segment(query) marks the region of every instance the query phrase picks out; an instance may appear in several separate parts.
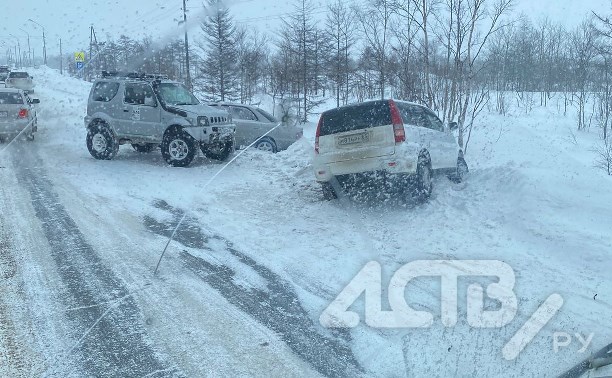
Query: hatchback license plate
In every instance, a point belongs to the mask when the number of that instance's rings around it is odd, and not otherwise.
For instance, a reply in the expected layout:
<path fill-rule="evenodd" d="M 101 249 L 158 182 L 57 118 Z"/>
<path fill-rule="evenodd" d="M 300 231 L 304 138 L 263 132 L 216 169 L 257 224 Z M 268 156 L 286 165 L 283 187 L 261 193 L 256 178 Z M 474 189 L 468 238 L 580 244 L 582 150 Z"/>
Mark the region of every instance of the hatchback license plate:
<path fill-rule="evenodd" d="M 362 132 L 364 133 L 354 134 L 348 135 L 336 138 L 336 142 L 337 146 L 343 146 L 357 144 L 366 143 L 370 141 L 370 137 L 369 132 Z"/>
<path fill-rule="evenodd" d="M 7 118 L 8 116 L 8 112 L 6 111 L 0 111 L 0 118 Z"/>

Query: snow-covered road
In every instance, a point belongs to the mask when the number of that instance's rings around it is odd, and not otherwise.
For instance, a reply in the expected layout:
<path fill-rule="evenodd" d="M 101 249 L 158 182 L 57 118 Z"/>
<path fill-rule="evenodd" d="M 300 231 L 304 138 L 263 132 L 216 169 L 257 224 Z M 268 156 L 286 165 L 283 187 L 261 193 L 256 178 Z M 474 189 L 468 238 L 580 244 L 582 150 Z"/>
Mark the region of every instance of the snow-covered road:
<path fill-rule="evenodd" d="M 249 150 L 208 186 L 204 186 L 223 165 L 200 157 L 190 169 L 168 168 L 158 151 L 143 156 L 124 146 L 114 161 L 96 161 L 87 153 L 83 123 L 89 84 L 42 69 L 37 72 L 37 95 L 41 98 L 39 132 L 34 143 L 18 142 L 0 155 L 0 274 L 3 281 L 0 307 L 0 376 L 312 376 L 555 376 L 612 340 L 612 180 L 593 168 L 591 146 L 597 139 L 588 133 L 570 137 L 571 118 L 559 117 L 544 108 L 529 116 L 503 117 L 486 114 L 471 143 L 468 159 L 472 172 L 466 183 L 457 186 L 439 177 L 432 199 L 422 206 L 393 201 L 324 201 L 309 168 L 315 127 L 307 124 L 304 137 L 287 151 L 272 155 Z M 465 289 L 470 282 L 460 282 L 459 323 L 448 329 L 439 324 L 439 281 L 425 279 L 408 288 L 409 303 L 438 315 L 431 329 L 373 329 L 363 324 L 352 330 L 325 329 L 317 322 L 323 310 L 368 261 L 377 261 L 383 266 L 383 286 L 400 266 L 413 260 L 483 259 L 504 261 L 515 270 L 519 312 L 515 320 L 502 329 L 472 329 L 465 322 Z M 540 303 L 554 292 L 564 297 L 564 307 L 514 361 L 505 361 L 501 352 L 504 345 L 535 311 Z M 578 341 L 555 354 L 552 342 L 554 332 L 593 334 L 592 345 L 581 355 Z M 167 252 L 157 276 L 151 274 L 172 228 L 186 210 L 187 220 Z M 352 309 L 363 315 L 361 299 Z"/>

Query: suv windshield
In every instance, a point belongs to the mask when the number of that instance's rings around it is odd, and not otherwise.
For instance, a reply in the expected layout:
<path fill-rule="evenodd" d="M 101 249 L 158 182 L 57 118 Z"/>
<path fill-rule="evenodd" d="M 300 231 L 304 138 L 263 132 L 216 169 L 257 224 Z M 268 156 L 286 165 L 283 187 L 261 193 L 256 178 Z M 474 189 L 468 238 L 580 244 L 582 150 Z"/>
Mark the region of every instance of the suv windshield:
<path fill-rule="evenodd" d="M 197 105 L 200 103 L 196 97 L 192 95 L 184 85 L 177 83 L 162 83 L 158 85 L 159 93 L 161 100 L 167 105 Z"/>

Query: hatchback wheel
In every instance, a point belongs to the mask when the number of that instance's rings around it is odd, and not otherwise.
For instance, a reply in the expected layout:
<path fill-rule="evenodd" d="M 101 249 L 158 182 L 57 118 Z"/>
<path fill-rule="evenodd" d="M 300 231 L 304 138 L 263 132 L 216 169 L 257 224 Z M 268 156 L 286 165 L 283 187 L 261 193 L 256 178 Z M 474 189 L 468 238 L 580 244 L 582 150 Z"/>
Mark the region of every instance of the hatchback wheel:
<path fill-rule="evenodd" d="M 459 157 L 457 163 L 457 181 L 459 182 L 463 181 L 463 180 L 468 173 L 469 171 L 468 166 L 464 158 L 463 157 Z"/>
<path fill-rule="evenodd" d="M 276 144 L 274 140 L 270 138 L 264 137 L 256 142 L 254 146 L 257 150 L 275 153 L 277 152 L 277 148 Z"/>
<path fill-rule="evenodd" d="M 329 201 L 338 198 L 336 191 L 332 185 L 331 182 L 321 182 L 321 184 L 324 200 Z"/>
<path fill-rule="evenodd" d="M 433 173 L 431 167 L 430 161 L 422 158 L 418 162 L 416 180 L 413 193 L 413 197 L 422 202 L 428 200 L 433 190 Z"/>

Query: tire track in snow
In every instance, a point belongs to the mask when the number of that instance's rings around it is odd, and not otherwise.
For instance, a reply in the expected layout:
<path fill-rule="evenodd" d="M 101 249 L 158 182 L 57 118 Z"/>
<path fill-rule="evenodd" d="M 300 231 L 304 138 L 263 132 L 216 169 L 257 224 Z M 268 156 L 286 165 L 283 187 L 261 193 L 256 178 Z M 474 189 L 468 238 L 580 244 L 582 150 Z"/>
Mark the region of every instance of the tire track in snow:
<path fill-rule="evenodd" d="M 181 252 L 179 256 L 185 266 L 208 284 L 217 290 L 231 303 L 270 329 L 278 333 L 283 341 L 301 358 L 309 363 L 320 373 L 329 377 L 354 377 L 362 375 L 363 371 L 347 342 L 321 334 L 317 329 L 318 325 L 314 323 L 300 302 L 291 284 L 267 268 L 233 247 L 232 243 L 219 235 L 208 235 L 198 226 L 196 221 L 188 217 L 175 235 L 174 240 L 190 248 L 221 254 L 225 253 L 233 256 L 247 269 L 251 269 L 266 281 L 266 290 L 255 288 L 247 288 L 234 281 L 236 271 L 229 266 L 209 262 L 186 251 Z M 144 223 L 149 230 L 161 236 L 169 237 L 177 223 L 184 213 L 180 210 L 173 208 L 164 201 L 158 201 L 153 205 L 172 214 L 172 221 L 161 222 L 150 216 L 145 216 Z M 350 335 L 347 331 L 335 330 L 344 341 L 350 339 Z M 223 246 L 221 251 L 218 247 L 211 248 L 208 243 Z"/>
<path fill-rule="evenodd" d="M 11 298 L 20 297 L 20 293 L 16 283 L 17 267 L 14 257 L 12 257 L 8 236 L 4 229 L 0 220 L 0 278 L 1 292 L 0 299 L 0 375 L 4 376 L 19 377 L 26 377 L 32 370 L 32 361 L 27 358 L 24 346 L 19 342 L 18 333 L 11 315 L 12 315 L 10 304 L 6 302 Z"/>
<path fill-rule="evenodd" d="M 71 359 L 70 353 L 78 354 L 78 362 L 89 375 L 100 377 L 116 377 L 143 376 L 159 371 L 166 371 L 165 376 L 179 375 L 169 370 L 167 364 L 159 358 L 148 341 L 142 323 L 140 311 L 128 290 L 109 268 L 105 266 L 95 250 L 85 239 L 75 222 L 69 215 L 61 203 L 45 171 L 43 163 L 36 151 L 36 144 L 30 144 L 28 148 L 20 149 L 19 156 L 13 156 L 16 174 L 19 184 L 29 192 L 36 215 L 40 221 L 59 275 L 62 279 L 61 296 L 65 298 L 65 307 L 80 309 L 66 312 L 66 318 L 73 324 L 74 334 L 68 336 L 74 340 L 73 350 L 60 352 L 55 358 L 48 374 L 54 375 L 63 369 L 62 359 Z M 96 306 L 101 303 L 109 303 L 116 298 L 124 298 L 114 309 L 109 306 Z"/>

